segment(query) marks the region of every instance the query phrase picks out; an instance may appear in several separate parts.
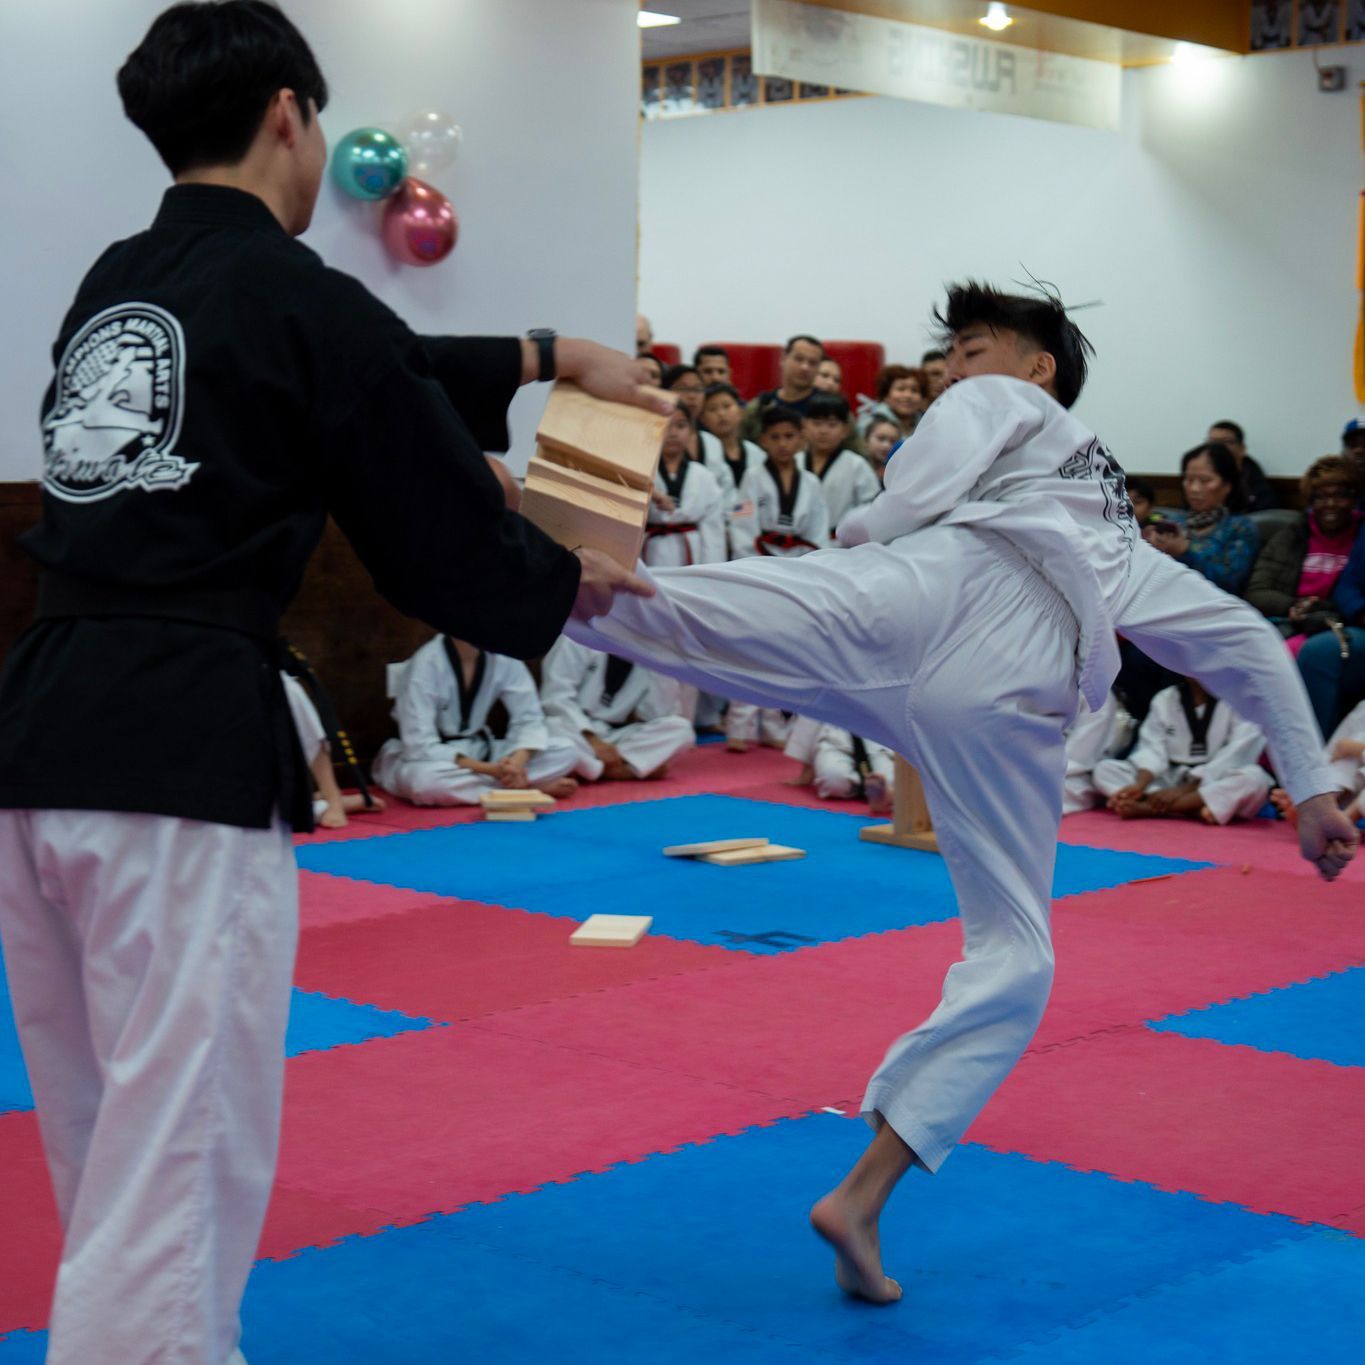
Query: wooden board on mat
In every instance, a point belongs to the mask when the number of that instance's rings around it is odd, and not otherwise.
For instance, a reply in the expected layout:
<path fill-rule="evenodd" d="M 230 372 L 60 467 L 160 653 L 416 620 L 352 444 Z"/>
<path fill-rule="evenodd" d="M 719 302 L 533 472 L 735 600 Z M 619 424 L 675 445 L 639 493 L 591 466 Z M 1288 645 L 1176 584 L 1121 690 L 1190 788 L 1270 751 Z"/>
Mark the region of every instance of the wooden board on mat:
<path fill-rule="evenodd" d="M 859 837 L 863 840 L 917 851 L 940 852 L 920 777 L 914 768 L 900 755 L 895 756 L 893 806 L 893 823 L 861 828 Z"/>
<path fill-rule="evenodd" d="M 719 866 L 741 866 L 806 858 L 806 851 L 799 848 L 777 844 L 767 843 L 760 846 L 715 853 L 703 856 L 700 861 Z"/>
<path fill-rule="evenodd" d="M 664 856 L 679 858 L 693 858 L 731 851 L 768 846 L 769 840 L 765 838 L 732 838 L 665 847 L 663 851 Z"/>
<path fill-rule="evenodd" d="M 480 794 L 480 803 L 487 809 L 548 809 L 556 806 L 556 799 L 537 788 L 512 789 L 504 788 L 486 790 Z"/>
<path fill-rule="evenodd" d="M 570 936 L 570 943 L 575 946 L 618 947 L 632 947 L 647 933 L 652 924 L 652 917 L 603 914 L 593 914 Z"/>
<path fill-rule="evenodd" d="M 493 808 L 485 808 L 484 820 L 490 822 L 534 822 L 537 818 L 537 813 L 534 809 L 518 808 L 503 809 Z"/>

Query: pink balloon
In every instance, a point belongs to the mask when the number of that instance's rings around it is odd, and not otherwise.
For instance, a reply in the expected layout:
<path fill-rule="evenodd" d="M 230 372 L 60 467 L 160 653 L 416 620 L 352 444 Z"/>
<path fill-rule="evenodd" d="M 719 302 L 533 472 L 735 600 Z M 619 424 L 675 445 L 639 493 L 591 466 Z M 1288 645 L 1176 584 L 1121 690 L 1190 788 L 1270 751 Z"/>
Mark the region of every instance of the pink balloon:
<path fill-rule="evenodd" d="M 397 192 L 386 201 L 383 213 L 382 234 L 389 251 L 400 262 L 416 266 L 428 266 L 441 262 L 453 249 L 458 238 L 459 222 L 451 202 L 435 188 L 413 177 L 406 177 Z"/>

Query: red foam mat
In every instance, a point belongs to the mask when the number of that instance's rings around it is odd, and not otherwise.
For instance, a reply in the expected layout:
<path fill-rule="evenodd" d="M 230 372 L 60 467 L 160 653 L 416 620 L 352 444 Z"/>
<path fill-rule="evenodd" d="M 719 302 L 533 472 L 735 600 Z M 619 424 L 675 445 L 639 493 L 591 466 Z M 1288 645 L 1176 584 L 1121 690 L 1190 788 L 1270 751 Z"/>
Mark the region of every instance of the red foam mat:
<path fill-rule="evenodd" d="M 1096 810 L 1069 815 L 1061 821 L 1060 838 L 1065 843 L 1202 861 L 1317 878 L 1316 870 L 1300 856 L 1296 835 L 1285 822 L 1257 820 L 1213 828 L 1193 821 L 1169 820 L 1122 820 L 1108 811 Z"/>
<path fill-rule="evenodd" d="M 40 1331 L 46 1324 L 61 1245 L 61 1234 L 40 1141 L 36 1117 L 31 1111 L 0 1115 L 0 1272 L 0 1334 L 22 1329 Z"/>
<path fill-rule="evenodd" d="M 304 1056 L 289 1065 L 279 1180 L 330 1202 L 380 1209 L 389 1217 L 417 1218 L 554 1181 L 804 1112 L 804 1106 L 709 1080 L 694 1080 L 644 1064 L 633 1065 L 597 1056 L 568 1044 L 542 1044 L 457 1025 Z"/>
<path fill-rule="evenodd" d="M 449 901 L 412 907 L 399 924 L 390 917 L 309 929 L 301 935 L 295 982 L 303 989 L 446 1021 L 466 1019 L 493 1011 L 562 998 L 642 979 L 733 965 L 744 956 L 720 947 L 649 936 L 629 951 L 572 947 L 568 940 L 575 926 L 572 920 L 468 902 Z"/>
<path fill-rule="evenodd" d="M 1360 1140 L 1365 1130 L 1365 1070 L 1142 1029 L 1093 1039 L 1025 1058 L 973 1126 L 970 1138 L 997 1148 L 1242 1205 L 1248 1208 L 1365 1232 L 1359 1212 L 1365 1204 L 1365 1167 Z"/>
<path fill-rule="evenodd" d="M 356 881 L 328 874 L 300 870 L 299 875 L 300 909 L 300 928 L 306 930 L 403 915 L 432 903 L 432 893 Z"/>

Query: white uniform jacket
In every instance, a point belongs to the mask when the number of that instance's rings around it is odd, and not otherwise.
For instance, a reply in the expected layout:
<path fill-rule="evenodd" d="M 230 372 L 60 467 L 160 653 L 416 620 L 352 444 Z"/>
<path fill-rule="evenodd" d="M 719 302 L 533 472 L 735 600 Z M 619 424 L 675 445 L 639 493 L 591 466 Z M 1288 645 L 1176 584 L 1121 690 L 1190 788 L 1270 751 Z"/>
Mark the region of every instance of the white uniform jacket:
<path fill-rule="evenodd" d="M 543 660 L 541 700 L 546 717 L 577 733 L 589 731 L 606 738 L 614 728 L 637 722 L 678 716 L 678 684 L 639 665 L 632 665 L 612 691 L 609 686 L 616 678 L 608 676 L 612 656 L 587 648 L 562 635 Z M 625 661 L 619 661 L 613 675 Z"/>
<path fill-rule="evenodd" d="M 838 541 L 834 531 L 849 511 L 868 504 L 877 498 L 882 490 L 881 482 L 866 457 L 845 447 L 838 451 L 817 476 L 825 499 L 831 530 L 830 540 Z M 798 463 L 805 472 L 811 472 L 808 452 L 802 451 L 797 458 Z"/>
<path fill-rule="evenodd" d="M 786 556 L 801 555 L 829 545 L 830 523 L 820 479 L 798 467 L 791 495 L 785 496 L 767 460 L 751 469 L 745 478 L 744 499 L 753 508 L 749 516 L 735 515 L 731 518 L 731 541 L 733 557 L 738 558 L 756 555 Z"/>
<path fill-rule="evenodd" d="M 677 481 L 672 480 L 661 463 L 655 476 L 654 491 L 669 495 L 675 503 L 673 510 L 665 511 L 652 504 L 649 509 L 643 560 L 652 567 L 676 567 L 689 564 L 718 562 L 727 559 L 724 500 L 715 476 L 702 464 L 685 458 L 679 469 Z"/>

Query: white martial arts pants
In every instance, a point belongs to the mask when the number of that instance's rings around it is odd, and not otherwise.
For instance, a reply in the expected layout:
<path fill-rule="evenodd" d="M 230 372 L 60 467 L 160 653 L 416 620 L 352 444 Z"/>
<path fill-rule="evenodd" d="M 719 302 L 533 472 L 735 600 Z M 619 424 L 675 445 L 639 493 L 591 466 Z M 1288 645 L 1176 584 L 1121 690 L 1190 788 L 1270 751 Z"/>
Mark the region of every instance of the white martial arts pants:
<path fill-rule="evenodd" d="M 600 738 L 613 745 L 627 764 L 642 778 L 648 777 L 695 744 L 695 732 L 690 720 L 674 715 L 614 727 L 606 726 L 597 732 Z M 587 738 L 561 719 L 550 718 L 548 722 L 552 736 L 574 746 L 577 760 L 574 770 L 593 782 L 602 776 L 605 767 L 596 756 Z"/>
<path fill-rule="evenodd" d="M 813 763 L 815 792 L 823 799 L 839 800 L 854 797 L 861 779 L 856 766 L 851 736 L 848 732 L 824 730 L 817 744 Z M 894 791 L 894 753 L 884 745 L 865 741 L 870 772 L 885 778 L 888 796 Z"/>
<path fill-rule="evenodd" d="M 1254 819 L 1265 805 L 1273 784 L 1269 773 L 1257 765 L 1248 765 L 1231 770 L 1218 777 L 1201 781 L 1198 791 L 1202 801 L 1219 825 L 1225 825 L 1236 819 Z M 1133 784 L 1140 770 L 1130 760 L 1104 759 L 1095 766 L 1092 777 L 1095 789 L 1106 798 Z M 1182 786 L 1194 776 L 1189 767 L 1176 765 L 1154 776 L 1149 789 L 1159 791 Z"/>
<path fill-rule="evenodd" d="M 781 747 L 785 745 L 789 735 L 791 722 L 783 713 L 781 708 L 760 707 L 746 702 L 732 700 L 727 711 L 725 727 L 727 741 L 768 744 L 774 747 Z"/>
<path fill-rule="evenodd" d="M 1044 1011 L 1054 970 L 1048 915 L 1065 764 L 1064 733 L 1078 707 L 1076 619 L 1065 602 L 1004 539 L 989 531 L 940 525 L 884 545 L 822 551 L 791 559 L 753 558 L 656 573 L 656 598 L 619 598 L 610 616 L 567 628 L 575 639 L 755 704 L 784 707 L 846 728 L 902 753 L 919 770 L 957 896 L 964 935 L 964 958 L 949 971 L 941 1003 L 928 1020 L 894 1044 L 869 1085 L 862 1109 L 873 1123 L 889 1122 L 926 1168 L 936 1171 L 1028 1044 Z"/>
<path fill-rule="evenodd" d="M 481 793 L 501 786 L 492 777 L 457 766 L 452 759 L 426 760 L 403 760 L 400 741 L 392 738 L 383 746 L 372 767 L 374 779 L 387 790 L 417 805 L 444 806 L 479 803 Z M 553 737 L 545 749 L 532 754 L 525 769 L 532 787 L 562 778 L 580 769 L 579 757 L 574 746 Z M 515 751 L 517 746 L 508 740 L 494 741 L 490 762 L 495 762 Z"/>
<path fill-rule="evenodd" d="M 238 1361 L 239 1303 L 257 1248 L 274 1172 L 281 1108 L 285 1036 L 297 932 L 297 873 L 287 829 L 252 830 L 152 815 L 52 810 L 0 812 L 0 928 L 13 1006 L 65 1239 L 50 1326 L 48 1365 L 223 1365 Z"/>

